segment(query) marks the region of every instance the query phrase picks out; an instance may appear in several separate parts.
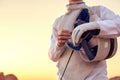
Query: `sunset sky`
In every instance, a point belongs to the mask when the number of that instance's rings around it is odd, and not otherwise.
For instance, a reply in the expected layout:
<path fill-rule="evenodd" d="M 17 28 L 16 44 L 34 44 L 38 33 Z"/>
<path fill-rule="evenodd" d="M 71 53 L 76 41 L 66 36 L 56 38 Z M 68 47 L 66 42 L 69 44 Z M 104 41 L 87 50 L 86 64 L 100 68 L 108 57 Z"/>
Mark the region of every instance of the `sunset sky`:
<path fill-rule="evenodd" d="M 48 57 L 48 51 L 50 43 L 51 31 L 51 27 L 55 19 L 66 11 L 66 7 L 65 6 L 68 2 L 68 0 L 0 0 L 0 72 L 4 72 L 4 74 L 12 73 L 16 75 L 19 79 L 20 80 L 57 80 L 57 78 L 56 71 L 57 73 L 56 63 L 52 62 Z M 86 2 L 89 6 L 94 5 L 102 5 L 107 7 L 112 10 L 117 14 L 120 15 L 120 0 L 85 0 Z M 118 50 L 116 55 L 112 59 L 108 60 L 108 77 L 110 77 L 120 75 L 120 49 L 120 45 L 118 45 Z M 117 40 L 120 41 L 120 39 Z M 120 44 L 120 42 L 117 43 Z"/>

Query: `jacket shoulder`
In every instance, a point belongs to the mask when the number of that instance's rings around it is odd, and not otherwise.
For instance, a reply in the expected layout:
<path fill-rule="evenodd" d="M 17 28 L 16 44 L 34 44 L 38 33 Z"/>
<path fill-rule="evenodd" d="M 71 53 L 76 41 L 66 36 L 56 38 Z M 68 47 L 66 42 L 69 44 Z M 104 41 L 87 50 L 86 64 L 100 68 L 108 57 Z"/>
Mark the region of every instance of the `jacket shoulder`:
<path fill-rule="evenodd" d="M 99 5 L 97 6 L 92 6 L 88 7 L 88 8 L 90 12 L 90 13 L 95 14 L 96 14 L 100 17 L 104 10 L 105 11 L 108 9 L 106 7 Z"/>

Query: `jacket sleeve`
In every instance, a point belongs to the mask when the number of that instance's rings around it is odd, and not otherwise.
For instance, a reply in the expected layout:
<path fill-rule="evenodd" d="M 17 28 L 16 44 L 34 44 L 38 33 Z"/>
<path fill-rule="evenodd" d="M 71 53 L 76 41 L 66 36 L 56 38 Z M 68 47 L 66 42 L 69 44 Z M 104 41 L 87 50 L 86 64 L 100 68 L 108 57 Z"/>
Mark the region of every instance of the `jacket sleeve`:
<path fill-rule="evenodd" d="M 56 20 L 53 25 L 52 30 L 51 42 L 48 54 L 50 59 L 55 62 L 58 61 L 61 56 L 64 52 L 66 48 L 65 44 L 63 47 L 58 47 L 57 44 L 57 39 L 58 29 L 57 28 L 60 18 L 56 19 Z"/>
<path fill-rule="evenodd" d="M 120 16 L 119 16 L 115 14 L 113 14 L 115 13 L 110 10 L 102 6 L 99 6 L 100 14 L 101 21 L 97 21 L 98 25 L 99 23 L 100 28 L 100 32 L 99 37 L 110 38 L 118 38 L 116 37 L 120 36 Z"/>

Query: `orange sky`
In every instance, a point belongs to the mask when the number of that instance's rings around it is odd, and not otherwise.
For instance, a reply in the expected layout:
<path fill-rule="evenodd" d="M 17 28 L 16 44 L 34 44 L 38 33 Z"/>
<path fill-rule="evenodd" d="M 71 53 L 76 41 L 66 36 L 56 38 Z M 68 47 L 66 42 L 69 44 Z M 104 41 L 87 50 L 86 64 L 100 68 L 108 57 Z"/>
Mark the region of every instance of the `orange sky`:
<path fill-rule="evenodd" d="M 51 29 L 51 27 L 55 19 L 55 18 L 64 13 L 65 9 L 65 5 L 67 4 L 67 0 L 58 0 L 60 1 L 54 0 L 6 0 L 0 0 L 0 64 L 0 71 L 6 73 L 4 74 L 13 73 L 18 76 L 19 80 L 56 80 L 57 78 L 56 73 L 57 69 L 56 67 L 56 63 L 53 62 L 49 60 L 48 55 L 48 51 L 50 43 Z M 115 12 L 115 13 L 120 14 L 119 7 L 120 0 L 84 0 L 86 1 L 88 5 L 103 5 L 109 8 Z M 119 49 L 116 56 L 112 59 L 108 60 L 108 75 L 109 77 L 117 75 L 120 75 L 120 67 L 119 69 L 120 61 L 120 54 L 119 56 L 120 48 L 118 44 Z"/>

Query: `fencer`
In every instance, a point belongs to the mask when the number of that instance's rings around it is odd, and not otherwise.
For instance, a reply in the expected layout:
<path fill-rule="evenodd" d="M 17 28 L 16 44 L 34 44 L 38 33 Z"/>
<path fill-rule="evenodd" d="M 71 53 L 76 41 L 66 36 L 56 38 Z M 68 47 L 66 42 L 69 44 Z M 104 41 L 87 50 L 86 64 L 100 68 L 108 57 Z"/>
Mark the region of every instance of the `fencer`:
<path fill-rule="evenodd" d="M 114 12 L 109 9 L 105 7 L 100 5 L 96 6 L 87 6 L 84 1 L 85 0 L 69 0 L 69 4 L 67 6 L 66 4 L 67 10 L 67 12 L 56 19 L 53 25 L 52 30 L 52 34 L 51 43 L 48 54 L 49 54 L 49 57 L 52 61 L 57 62 L 58 72 L 59 80 L 61 79 L 61 80 L 108 80 L 107 74 L 107 70 L 106 61 L 104 60 L 96 61 L 92 61 L 90 62 L 84 59 L 82 54 L 86 54 L 82 48 L 79 50 L 74 50 L 67 45 L 67 42 L 72 42 L 74 46 L 75 46 L 79 45 L 82 41 L 83 40 L 81 37 L 86 31 L 91 30 L 99 29 L 99 30 L 98 34 L 94 36 L 93 40 L 89 41 L 91 42 L 91 45 L 97 43 L 94 41 L 97 41 L 96 38 L 109 38 L 116 39 L 119 35 L 120 37 L 120 16 L 115 14 Z M 75 28 L 74 27 L 75 21 L 81 11 L 86 8 L 87 8 L 89 12 L 89 23 L 86 23 L 79 25 Z M 63 77 L 62 75 L 64 71 L 66 65 L 70 56 L 70 54 L 73 50 L 73 54 L 70 60 L 66 70 Z M 85 55 L 84 55 L 84 57 L 88 57 Z M 62 79 L 60 78 L 62 77 Z"/>

